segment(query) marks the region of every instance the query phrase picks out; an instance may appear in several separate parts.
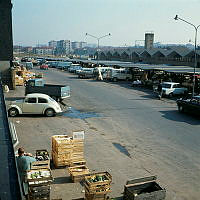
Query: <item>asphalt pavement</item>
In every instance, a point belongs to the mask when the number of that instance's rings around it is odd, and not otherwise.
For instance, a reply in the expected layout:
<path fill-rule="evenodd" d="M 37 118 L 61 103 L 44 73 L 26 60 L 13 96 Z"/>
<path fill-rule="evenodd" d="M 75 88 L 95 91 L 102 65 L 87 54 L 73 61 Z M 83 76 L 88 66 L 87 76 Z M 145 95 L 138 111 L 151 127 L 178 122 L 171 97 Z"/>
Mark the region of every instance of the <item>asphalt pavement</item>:
<path fill-rule="evenodd" d="M 76 75 L 54 69 L 50 69 L 44 72 L 46 83 L 71 85 L 71 97 L 64 102 L 69 110 L 58 117 L 48 118 L 41 116 L 23 116 L 9 119 L 15 123 L 20 142 L 19 146 L 23 146 L 29 151 L 33 153 L 37 149 L 41 149 L 45 148 L 51 151 L 51 136 L 58 134 L 71 134 L 73 130 L 85 130 L 85 155 L 89 169 L 92 171 L 109 171 L 113 177 L 113 180 L 111 197 L 122 197 L 123 187 L 127 180 L 153 175 L 157 175 L 159 184 L 167 190 L 167 200 L 200 200 L 200 194 L 199 188 L 200 182 L 200 162 L 199 158 L 200 148 L 200 118 L 185 114 L 181 114 L 177 111 L 177 107 L 175 101 L 166 99 L 159 100 L 154 96 L 150 90 L 142 88 L 131 88 L 129 83 L 121 82 L 116 83 L 97 81 L 90 79 L 78 79 Z M 71 183 L 66 169 L 52 170 L 55 179 L 52 189 L 52 197 L 57 198 L 69 199 L 83 197 L 84 195 L 83 187 L 79 184 L 75 184 Z M 17 97 L 24 96 L 24 87 L 18 87 L 17 90 L 9 92 L 6 97 Z"/>

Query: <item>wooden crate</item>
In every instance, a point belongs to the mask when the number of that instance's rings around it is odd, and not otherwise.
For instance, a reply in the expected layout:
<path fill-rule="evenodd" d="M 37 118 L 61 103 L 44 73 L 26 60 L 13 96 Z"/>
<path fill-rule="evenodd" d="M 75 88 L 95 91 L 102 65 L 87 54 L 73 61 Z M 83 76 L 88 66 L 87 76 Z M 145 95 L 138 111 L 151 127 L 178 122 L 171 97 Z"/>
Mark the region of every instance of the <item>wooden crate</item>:
<path fill-rule="evenodd" d="M 39 156 L 43 156 L 44 155 L 45 156 L 49 156 L 49 154 L 47 150 L 45 149 L 39 149 L 41 150 L 36 150 L 36 157 Z"/>
<path fill-rule="evenodd" d="M 23 86 L 24 84 L 23 78 L 16 76 L 15 79 L 15 85 L 18 86 Z"/>
<path fill-rule="evenodd" d="M 66 153 L 60 154 L 62 153 L 58 154 L 57 153 L 52 151 L 52 158 L 54 165 L 56 168 L 59 167 L 65 166 L 69 166 L 70 162 L 71 156 L 72 151 L 68 151 L 68 153 L 64 152 Z"/>
<path fill-rule="evenodd" d="M 46 149 L 42 149 L 40 150 L 36 150 L 36 160 L 38 161 L 31 163 L 31 169 L 50 169 L 50 159 L 48 151 Z"/>
<path fill-rule="evenodd" d="M 28 184 L 29 190 L 32 190 L 32 188 L 45 186 L 49 186 L 52 183 L 53 179 L 51 172 L 51 170 L 49 169 L 35 169 L 33 170 L 28 170 L 26 176 L 26 180 Z M 39 174 L 40 172 L 40 174 L 41 175 L 37 176 L 32 177 L 31 174 L 35 174 L 35 173 Z M 45 175 L 43 174 L 46 173 Z"/>
<path fill-rule="evenodd" d="M 47 161 L 36 161 L 31 163 L 31 169 L 50 169 L 50 160 L 45 160 Z"/>
<path fill-rule="evenodd" d="M 106 200 L 107 198 L 107 194 L 93 194 L 85 193 L 85 200 Z"/>
<path fill-rule="evenodd" d="M 124 187 L 124 195 L 123 199 L 126 200 L 164 200 L 166 196 L 166 190 L 161 188 L 156 182 L 157 177 L 155 176 L 149 176 L 151 177 L 146 177 L 132 180 L 128 181 Z"/>
<path fill-rule="evenodd" d="M 68 171 L 71 177 L 73 182 L 79 182 L 85 179 L 85 175 L 88 175 L 89 174 L 89 170 L 87 166 L 85 165 L 82 165 L 78 166 L 70 167 L 69 166 Z"/>
<path fill-rule="evenodd" d="M 71 138 L 69 136 L 65 135 L 55 135 L 53 136 L 52 137 L 52 151 L 58 153 L 63 153 L 73 148 L 73 143 L 72 145 Z"/>
<path fill-rule="evenodd" d="M 84 153 L 82 152 L 75 153 L 74 150 L 71 154 L 71 160 L 84 159 Z"/>
<path fill-rule="evenodd" d="M 89 194 L 106 194 L 111 191 L 111 187 L 112 177 L 108 172 L 101 172 L 97 173 L 93 173 L 89 175 L 86 175 L 85 178 L 84 184 L 85 188 L 85 192 Z M 92 182 L 91 179 L 92 179 L 97 176 L 102 176 L 106 179 L 103 181 Z"/>
<path fill-rule="evenodd" d="M 29 187 L 28 196 L 28 200 L 50 200 L 50 185 L 46 185 L 48 186 L 41 186 L 33 187 Z"/>
<path fill-rule="evenodd" d="M 86 163 L 85 159 L 71 159 L 70 162 L 70 167 L 82 165 L 85 165 Z"/>

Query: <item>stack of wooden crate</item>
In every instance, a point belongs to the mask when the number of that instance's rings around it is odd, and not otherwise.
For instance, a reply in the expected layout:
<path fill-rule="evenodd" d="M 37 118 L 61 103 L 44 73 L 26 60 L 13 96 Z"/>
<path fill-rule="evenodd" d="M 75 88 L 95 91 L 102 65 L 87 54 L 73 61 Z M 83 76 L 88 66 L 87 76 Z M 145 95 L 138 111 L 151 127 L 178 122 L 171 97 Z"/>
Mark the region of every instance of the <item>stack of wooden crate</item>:
<path fill-rule="evenodd" d="M 18 86 L 23 86 L 24 84 L 23 78 L 21 76 L 15 75 L 15 85 Z"/>
<path fill-rule="evenodd" d="M 108 193 L 111 192 L 111 188 L 112 176 L 107 172 L 101 172 L 97 173 L 93 173 L 85 176 L 84 186 L 85 188 L 85 199 L 88 200 L 106 200 L 107 196 Z"/>
<path fill-rule="evenodd" d="M 72 139 L 71 142 L 72 140 L 73 150 L 71 155 L 71 159 L 70 162 L 73 163 L 79 161 L 83 161 L 84 159 L 84 140 L 82 139 Z"/>
<path fill-rule="evenodd" d="M 33 169 L 35 170 L 31 170 L 27 171 L 27 175 L 28 191 L 28 199 L 31 200 L 50 200 L 50 184 L 52 183 L 53 179 L 50 169 Z"/>
<path fill-rule="evenodd" d="M 52 136 L 52 159 L 55 167 L 68 166 L 70 164 L 71 156 L 73 152 L 73 146 L 72 141 L 70 137 L 66 135 L 56 135 Z"/>
<path fill-rule="evenodd" d="M 36 159 L 37 161 L 31 163 L 31 169 L 50 169 L 50 159 L 48 151 L 45 149 L 41 149 L 43 150 L 36 150 Z"/>
<path fill-rule="evenodd" d="M 86 163 L 84 159 L 84 136 L 83 138 L 84 132 L 74 132 L 73 135 L 73 137 L 70 137 L 66 135 L 56 135 L 52 136 L 52 159 L 55 166 L 55 167 L 68 166 L 83 165 Z M 81 136 L 81 137 L 78 136 L 82 135 Z"/>

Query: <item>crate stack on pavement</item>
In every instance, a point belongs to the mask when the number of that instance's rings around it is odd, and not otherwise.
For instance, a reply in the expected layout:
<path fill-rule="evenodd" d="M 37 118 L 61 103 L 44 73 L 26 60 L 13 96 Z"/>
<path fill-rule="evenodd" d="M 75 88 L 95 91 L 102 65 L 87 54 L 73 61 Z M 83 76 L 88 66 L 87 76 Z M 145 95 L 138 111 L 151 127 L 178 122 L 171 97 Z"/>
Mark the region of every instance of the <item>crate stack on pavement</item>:
<path fill-rule="evenodd" d="M 70 137 L 66 135 L 55 135 L 53 136 L 52 137 L 52 158 L 54 165 L 56 168 L 65 166 L 69 166 L 71 157 L 73 150 L 73 146 L 72 141 Z"/>
<path fill-rule="evenodd" d="M 84 157 L 84 131 L 75 131 L 77 132 L 73 132 L 72 142 L 73 146 L 73 150 L 70 161 L 70 166 L 75 166 L 80 164 L 84 164 L 86 163 Z"/>
<path fill-rule="evenodd" d="M 52 183 L 53 179 L 50 168 L 50 160 L 48 151 L 44 149 L 40 150 L 36 150 L 36 157 L 35 157 L 37 161 L 33 162 L 31 165 L 31 171 L 30 169 L 27 173 L 28 193 L 28 199 L 31 200 L 50 200 L 50 184 Z"/>
<path fill-rule="evenodd" d="M 33 169 L 28 171 L 27 172 L 28 193 L 28 200 L 50 200 L 50 184 L 52 183 L 53 179 L 52 175 L 51 174 L 51 170 L 49 169 Z"/>
<path fill-rule="evenodd" d="M 37 161 L 36 161 L 32 163 L 31 164 L 31 169 L 50 169 L 50 159 L 48 151 L 45 149 L 41 149 L 43 150 L 36 150 L 36 157 L 35 157 Z"/>
<path fill-rule="evenodd" d="M 99 172 L 97 173 L 92 173 L 88 175 L 85 176 L 84 184 L 85 190 L 85 200 L 105 200 L 107 199 L 107 195 L 110 191 L 111 193 L 111 188 L 112 176 L 107 172 Z"/>
<path fill-rule="evenodd" d="M 84 131 L 80 131 L 82 132 L 77 132 L 73 132 L 73 137 L 70 137 L 66 135 L 56 135 L 52 136 L 52 159 L 55 167 L 73 166 L 80 163 L 83 164 L 85 164 L 84 155 Z M 83 137 L 77 137 L 77 135 L 79 136 L 79 133 L 81 133 L 81 136 Z"/>
<path fill-rule="evenodd" d="M 12 74 L 15 85 L 16 86 L 23 86 L 26 81 L 30 79 L 34 79 L 35 77 L 35 73 L 28 71 L 27 71 L 25 67 L 17 66 L 19 67 L 16 67 L 13 71 L 12 69 Z"/>

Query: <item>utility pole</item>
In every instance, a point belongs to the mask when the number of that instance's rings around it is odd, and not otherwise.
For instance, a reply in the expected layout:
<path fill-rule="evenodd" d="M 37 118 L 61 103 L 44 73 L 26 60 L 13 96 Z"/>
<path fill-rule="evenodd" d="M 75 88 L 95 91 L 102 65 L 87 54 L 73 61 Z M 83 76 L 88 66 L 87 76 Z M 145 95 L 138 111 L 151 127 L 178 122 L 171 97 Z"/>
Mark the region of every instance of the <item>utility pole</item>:
<path fill-rule="evenodd" d="M 11 75 L 11 71 L 13 56 L 13 45 L 12 26 L 12 5 L 11 0 L 0 0 L 0 70 L 2 83 L 8 85 L 10 89 L 13 89 L 13 83 Z"/>

